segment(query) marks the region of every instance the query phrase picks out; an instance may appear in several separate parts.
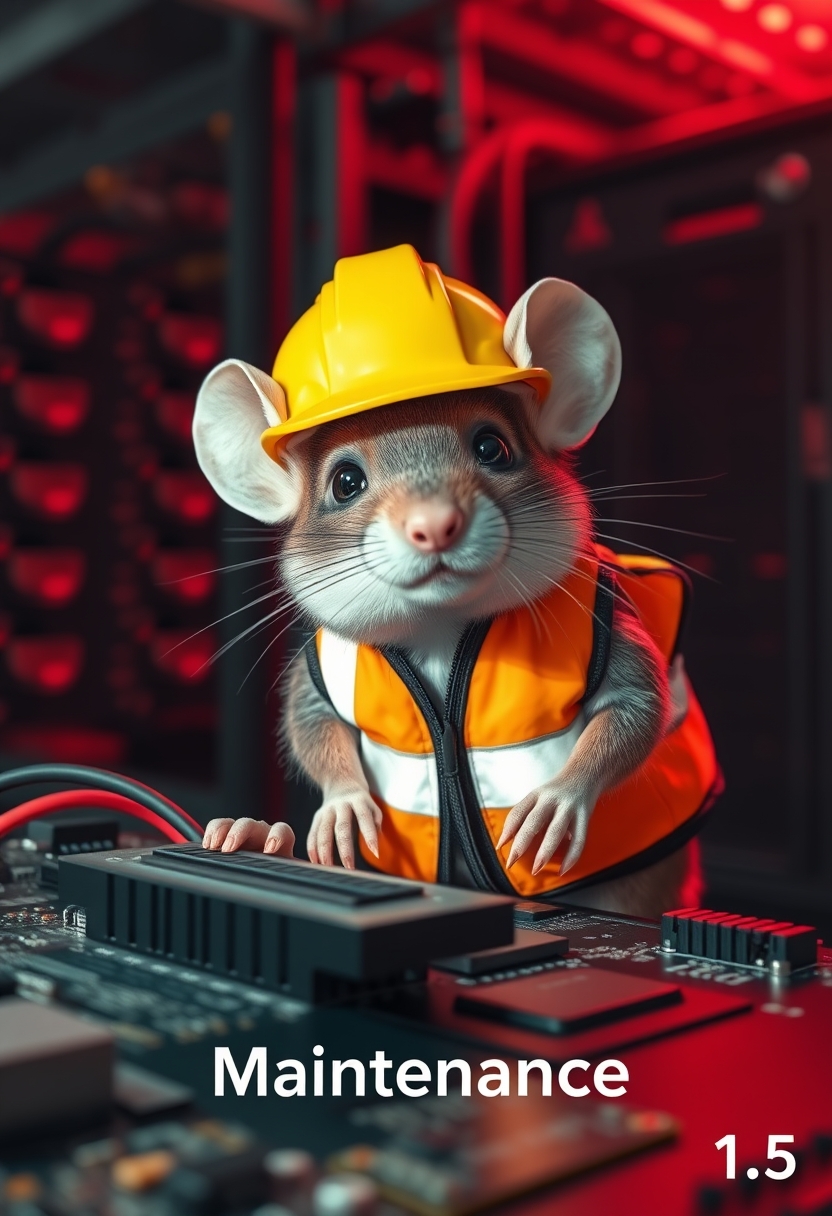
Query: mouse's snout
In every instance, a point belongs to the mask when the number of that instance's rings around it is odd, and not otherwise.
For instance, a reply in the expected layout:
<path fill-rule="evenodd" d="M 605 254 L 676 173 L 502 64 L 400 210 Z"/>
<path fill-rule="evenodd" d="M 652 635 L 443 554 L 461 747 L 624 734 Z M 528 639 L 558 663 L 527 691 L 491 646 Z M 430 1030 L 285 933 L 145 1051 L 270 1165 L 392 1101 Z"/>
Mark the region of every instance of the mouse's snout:
<path fill-rule="evenodd" d="M 466 517 L 461 508 L 455 503 L 438 500 L 429 500 L 413 504 L 407 512 L 403 521 L 402 528 L 406 540 L 418 551 L 425 554 L 442 553 L 452 548 L 461 539 L 466 527 Z"/>

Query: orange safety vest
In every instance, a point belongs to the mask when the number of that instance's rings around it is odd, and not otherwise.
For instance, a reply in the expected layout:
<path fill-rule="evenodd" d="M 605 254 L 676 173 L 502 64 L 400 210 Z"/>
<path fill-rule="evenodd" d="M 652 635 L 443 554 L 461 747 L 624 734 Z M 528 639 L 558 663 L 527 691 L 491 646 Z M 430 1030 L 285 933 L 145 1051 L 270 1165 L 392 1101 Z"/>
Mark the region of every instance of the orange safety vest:
<path fill-rule="evenodd" d="M 378 860 L 360 843 L 366 861 L 389 874 L 430 882 L 450 882 L 454 835 L 479 887 L 527 897 L 571 889 L 638 869 L 674 851 L 695 833 L 722 784 L 707 723 L 686 678 L 673 699 L 686 702 L 670 730 L 635 773 L 599 798 L 589 824 L 587 843 L 580 858 L 564 878 L 559 869 L 568 841 L 536 876 L 531 874 L 534 848 L 505 871 L 510 845 L 496 849 L 506 814 L 522 797 L 560 772 L 585 724 L 584 702 L 596 692 L 605 674 L 615 593 L 626 596 L 669 663 L 675 655 L 688 592 L 687 578 L 671 564 L 656 558 L 616 554 L 596 545 L 560 584 L 530 608 L 524 606 L 495 618 L 470 624 L 463 633 L 452 664 L 443 716 L 439 715 L 402 650 L 353 643 L 325 629 L 318 630 L 315 648 L 307 647 L 310 676 L 341 718 L 358 729 L 361 760 L 373 796 L 383 810 Z"/>

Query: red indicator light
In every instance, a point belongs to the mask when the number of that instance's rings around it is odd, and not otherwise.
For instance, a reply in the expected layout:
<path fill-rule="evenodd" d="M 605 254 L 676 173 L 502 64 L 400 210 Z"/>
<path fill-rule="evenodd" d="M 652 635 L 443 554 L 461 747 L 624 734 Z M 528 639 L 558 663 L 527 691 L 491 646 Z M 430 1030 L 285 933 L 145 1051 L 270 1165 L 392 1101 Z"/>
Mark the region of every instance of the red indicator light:
<path fill-rule="evenodd" d="M 159 630 L 152 636 L 150 644 L 150 652 L 152 660 L 159 670 L 182 682 L 197 682 L 207 677 L 216 648 L 216 643 L 211 631 L 190 635 L 182 630 Z"/>
<path fill-rule="evenodd" d="M 591 196 L 577 201 L 573 214 L 570 226 L 564 239 L 564 246 L 569 253 L 579 253 L 602 249 L 612 242 L 612 234 L 605 218 L 600 202 Z"/>
<path fill-rule="evenodd" d="M 68 518 L 77 512 L 86 496 L 87 488 L 87 472 L 81 464 L 43 464 L 31 462 L 18 464 L 13 467 L 10 476 L 11 491 L 19 502 L 37 514 L 54 519 Z"/>
<path fill-rule="evenodd" d="M 13 533 L 11 527 L 6 524 L 0 524 L 0 560 L 7 558 L 11 550 L 13 542 Z"/>
<path fill-rule="evenodd" d="M 119 234 L 103 231 L 78 232 L 64 244 L 59 255 L 59 261 L 64 266 L 92 273 L 102 274 L 111 271 L 129 250 L 132 242 Z"/>
<path fill-rule="evenodd" d="M 6 258 L 0 257 L 0 295 L 7 297 L 15 296 L 20 290 L 24 281 L 24 271 L 22 266 L 18 263 Z"/>
<path fill-rule="evenodd" d="M 756 228 L 762 224 L 764 217 L 763 207 L 755 202 L 749 202 L 685 216 L 669 222 L 663 229 L 663 238 L 667 244 L 676 245 L 718 237 Z"/>
<path fill-rule="evenodd" d="M 785 554 L 776 552 L 760 553 L 754 555 L 751 563 L 754 576 L 759 579 L 766 581 L 780 580 L 786 577 L 787 565 Z"/>
<path fill-rule="evenodd" d="M 8 751 L 24 753 L 57 762 L 76 763 L 110 767 L 122 763 L 126 750 L 126 740 L 124 736 L 111 732 L 55 725 L 21 725 L 4 731 L 2 736 L 3 746 Z"/>
<path fill-rule="evenodd" d="M 10 583 L 19 593 L 30 597 L 47 606 L 61 606 L 72 600 L 80 590 L 85 574 L 85 558 L 82 551 L 70 549 L 50 550 L 20 550 L 11 553 L 9 558 L 8 575 Z"/>
<path fill-rule="evenodd" d="M 181 392 L 163 392 L 156 401 L 155 410 L 157 420 L 162 429 L 181 441 L 189 444 L 191 439 L 191 430 L 195 403 L 195 399 L 192 394 Z"/>
<path fill-rule="evenodd" d="M 11 436 L 0 435 L 0 473 L 8 472 L 13 465 L 16 452 L 16 446 L 14 440 Z"/>
<path fill-rule="evenodd" d="M 215 362 L 220 352 L 222 341 L 222 329 L 219 321 L 212 317 L 168 313 L 161 317 L 159 324 L 159 337 L 162 344 L 172 355 L 190 366 L 203 367 Z"/>
<path fill-rule="evenodd" d="M 11 254 L 24 257 L 29 256 L 37 250 L 47 234 L 54 226 L 56 221 L 50 214 L 43 212 L 25 212 L 3 218 L 0 222 L 0 249 Z"/>
<path fill-rule="evenodd" d="M 210 228 L 220 230 L 227 226 L 229 215 L 229 203 L 228 192 L 221 187 L 203 182 L 181 182 L 173 189 L 172 200 L 174 209 L 178 215 L 189 223 L 203 225 Z"/>
<path fill-rule="evenodd" d="M 36 376 L 19 377 L 14 389 L 14 398 L 17 408 L 22 415 L 46 430 L 59 434 L 71 432 L 81 425 L 88 413 L 90 402 L 90 390 L 87 382 L 79 379 Z"/>
<path fill-rule="evenodd" d="M 8 385 L 13 382 L 17 374 L 19 366 L 19 357 L 17 352 L 9 347 L 0 347 L 0 385 Z"/>
<path fill-rule="evenodd" d="M 159 472 L 154 483 L 154 496 L 160 507 L 176 516 L 183 522 L 193 524 L 202 523 L 211 517 L 216 507 L 216 497 L 203 476 L 198 470 L 173 471 L 165 470 Z"/>
<path fill-rule="evenodd" d="M 163 550 L 158 552 L 153 561 L 153 578 L 157 586 L 168 594 L 186 603 L 200 602 L 208 597 L 214 589 L 216 582 L 215 568 L 217 564 L 216 555 L 209 550 Z"/>
<path fill-rule="evenodd" d="M 91 329 L 93 320 L 93 308 L 91 300 L 86 296 L 76 293 L 35 289 L 27 289 L 22 292 L 18 300 L 18 316 L 23 325 L 33 334 L 50 345 L 60 348 L 75 347 L 86 339 Z"/>
<path fill-rule="evenodd" d="M 82 670 L 84 659 L 84 648 L 82 639 L 74 635 L 50 636 L 52 637 L 14 638 L 10 640 L 6 653 L 8 669 L 18 681 L 44 694 L 59 694 L 69 689 L 77 680 Z"/>

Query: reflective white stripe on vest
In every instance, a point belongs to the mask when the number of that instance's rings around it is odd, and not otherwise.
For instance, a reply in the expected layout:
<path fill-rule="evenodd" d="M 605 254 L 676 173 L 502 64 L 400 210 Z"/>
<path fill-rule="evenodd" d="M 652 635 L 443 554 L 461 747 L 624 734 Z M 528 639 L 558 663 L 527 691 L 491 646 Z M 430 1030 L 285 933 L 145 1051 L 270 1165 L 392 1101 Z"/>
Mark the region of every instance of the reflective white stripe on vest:
<path fill-rule="evenodd" d="M 584 726 L 584 714 L 579 714 L 569 727 L 560 732 L 524 743 L 502 747 L 469 749 L 468 754 L 479 805 L 486 808 L 510 808 L 538 786 L 556 776 L 564 766 Z M 361 734 L 361 758 L 371 791 L 389 806 L 401 811 L 437 817 L 439 813 L 438 777 L 433 754 L 413 754 L 400 752 L 377 743 Z"/>
<path fill-rule="evenodd" d="M 319 660 L 322 675 L 333 706 L 339 716 L 351 724 L 356 726 L 355 713 L 355 685 L 358 647 L 357 643 L 343 639 L 328 630 L 322 630 Z"/>
<path fill-rule="evenodd" d="M 554 778 L 565 765 L 585 724 L 582 711 L 568 727 L 559 732 L 520 744 L 503 747 L 469 749 L 468 753 L 480 807 L 489 808 L 510 808 L 540 785 Z"/>
<path fill-rule="evenodd" d="M 362 764 L 371 792 L 378 795 L 388 806 L 410 813 L 439 817 L 438 776 L 433 753 L 423 754 L 404 753 L 377 743 L 362 733 L 360 740 L 360 747 Z"/>

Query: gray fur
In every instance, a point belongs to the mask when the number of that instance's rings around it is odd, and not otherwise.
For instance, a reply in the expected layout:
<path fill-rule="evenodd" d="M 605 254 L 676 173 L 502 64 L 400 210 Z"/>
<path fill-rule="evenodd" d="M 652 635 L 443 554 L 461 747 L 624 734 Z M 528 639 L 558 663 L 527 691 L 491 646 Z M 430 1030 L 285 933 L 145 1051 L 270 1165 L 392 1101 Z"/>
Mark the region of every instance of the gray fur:
<path fill-rule="evenodd" d="M 601 307 L 572 285 L 545 279 L 518 301 L 505 327 L 506 348 L 519 366 L 544 367 L 552 374 L 552 389 L 541 404 L 527 384 L 399 402 L 319 426 L 290 440 L 279 466 L 264 456 L 258 432 L 286 411 L 281 389 L 262 372 L 230 361 L 214 371 L 200 393 L 194 431 L 200 463 L 222 498 L 261 520 L 286 524 L 279 562 L 282 580 L 307 623 L 369 645 L 398 644 L 406 647 L 437 705 L 442 701 L 455 642 L 468 622 L 535 604 L 567 576 L 592 537 L 588 496 L 573 474 L 568 448 L 586 439 L 615 396 L 620 370 L 620 348 L 610 319 Z M 614 614 L 608 666 L 601 685 L 585 709 L 586 724 L 564 769 L 514 807 L 513 847 L 525 852 L 541 830 L 550 856 L 569 830 L 571 840 L 563 865 L 564 873 L 580 854 L 596 799 L 640 766 L 667 726 L 669 715 L 668 675 L 660 655 L 635 615 L 620 603 Z M 354 729 L 337 716 L 312 683 L 303 653 L 293 661 L 286 680 L 284 738 L 297 765 L 324 793 L 307 842 L 310 859 L 331 863 L 333 838 L 345 864 L 352 864 L 351 827 L 355 819 L 372 850 L 381 813 L 369 794 Z M 463 513 L 465 525 L 454 545 L 441 551 L 425 551 L 407 541 L 403 523 L 415 503 L 445 501 Z M 614 910 L 631 911 L 666 893 L 673 865 L 647 872 L 640 886 L 605 884 L 599 898 L 621 902 Z M 472 440 L 483 426 L 499 431 L 514 454 L 510 468 L 499 472 L 477 463 Z M 353 502 L 340 503 L 333 497 L 333 474 L 343 460 L 357 463 L 368 486 Z M 248 831 L 231 828 L 232 847 L 240 847 Z M 548 628 L 541 618 L 541 645 L 547 644 Z"/>

